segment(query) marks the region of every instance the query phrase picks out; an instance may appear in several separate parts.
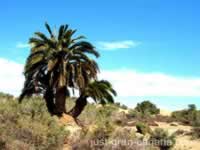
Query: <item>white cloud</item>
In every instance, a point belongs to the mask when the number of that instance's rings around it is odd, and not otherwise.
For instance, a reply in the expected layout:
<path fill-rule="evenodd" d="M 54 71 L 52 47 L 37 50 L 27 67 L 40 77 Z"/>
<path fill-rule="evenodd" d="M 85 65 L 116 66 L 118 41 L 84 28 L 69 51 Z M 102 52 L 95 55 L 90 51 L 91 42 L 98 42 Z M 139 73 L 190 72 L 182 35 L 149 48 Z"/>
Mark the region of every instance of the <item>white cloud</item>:
<path fill-rule="evenodd" d="M 16 44 L 16 48 L 24 49 L 25 48 L 29 48 L 31 46 L 29 44 L 20 42 Z"/>
<path fill-rule="evenodd" d="M 105 79 L 111 82 L 118 93 L 118 96 L 123 97 L 123 96 L 127 97 L 136 96 L 183 96 L 181 97 L 188 96 L 200 96 L 200 78 L 193 78 L 177 77 L 161 73 L 144 73 L 128 69 L 121 69 L 117 70 L 104 70 L 99 74 L 100 79 Z M 0 58 L 0 66 L 1 70 L 0 75 L 0 91 L 12 94 L 16 96 L 20 94 L 22 87 L 23 89 L 24 78 L 22 73 L 24 64 L 19 64 L 15 62 Z"/>
<path fill-rule="evenodd" d="M 111 50 L 124 49 L 133 48 L 139 45 L 141 43 L 137 41 L 127 40 L 125 41 L 117 41 L 111 42 L 101 41 L 97 42 L 97 46 L 99 49 L 106 50 Z"/>
<path fill-rule="evenodd" d="M 1 58 L 0 59 L 0 66 L 1 70 L 0 75 L 0 91 L 3 92 L 9 93 L 14 95 L 17 96 L 19 95 L 21 90 L 22 90 L 24 80 L 22 72 L 23 72 L 23 65 L 18 63 Z"/>
<path fill-rule="evenodd" d="M 109 82 L 113 83 L 114 87 L 118 93 L 118 96 L 127 96 L 125 97 L 134 96 L 200 96 L 200 77 L 198 78 L 188 78 L 171 76 L 166 74 L 158 73 L 143 73 L 132 70 L 128 70 L 122 69 L 123 70 L 119 70 L 107 71 L 105 70 L 101 72 L 100 77 L 101 79 L 105 79 L 111 81 Z"/>

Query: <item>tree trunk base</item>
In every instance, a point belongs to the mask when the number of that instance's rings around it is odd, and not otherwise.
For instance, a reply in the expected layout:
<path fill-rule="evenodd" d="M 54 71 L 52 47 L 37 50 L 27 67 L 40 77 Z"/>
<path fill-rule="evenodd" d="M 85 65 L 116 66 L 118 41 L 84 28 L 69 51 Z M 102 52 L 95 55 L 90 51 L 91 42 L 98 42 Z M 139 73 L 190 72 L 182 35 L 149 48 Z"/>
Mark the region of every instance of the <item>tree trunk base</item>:
<path fill-rule="evenodd" d="M 73 118 L 77 118 L 82 112 L 87 104 L 87 98 L 85 97 L 80 96 L 76 101 L 76 103 L 74 107 L 69 111 L 69 113 Z"/>
<path fill-rule="evenodd" d="M 66 91 L 66 87 L 61 87 L 63 88 L 59 88 L 56 90 L 55 99 L 55 109 L 54 111 L 55 115 L 59 116 L 57 117 L 62 117 L 65 112 L 66 114 L 66 105 L 65 107 L 66 103 L 66 97 L 67 93 Z"/>

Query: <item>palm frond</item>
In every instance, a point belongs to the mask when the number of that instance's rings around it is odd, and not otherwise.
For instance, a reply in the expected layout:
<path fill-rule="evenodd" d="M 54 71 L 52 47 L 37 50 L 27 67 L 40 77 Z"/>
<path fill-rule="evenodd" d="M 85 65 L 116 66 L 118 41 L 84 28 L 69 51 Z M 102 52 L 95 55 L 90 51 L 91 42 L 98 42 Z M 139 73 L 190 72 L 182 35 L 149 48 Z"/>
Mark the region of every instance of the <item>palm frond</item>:
<path fill-rule="evenodd" d="M 49 33 L 52 39 L 54 37 L 53 33 L 48 23 L 46 21 L 45 26 Z"/>
<path fill-rule="evenodd" d="M 63 25 L 61 25 L 59 29 L 58 40 L 62 40 L 61 39 L 64 35 L 65 26 Z"/>
<path fill-rule="evenodd" d="M 84 92 L 84 93 L 87 97 L 91 97 L 93 99 L 97 102 L 99 102 L 103 104 L 108 103 L 113 103 L 114 101 L 113 95 L 114 96 L 116 96 L 116 92 L 115 91 L 112 87 L 112 86 L 109 82 L 105 80 L 100 80 L 102 81 L 94 81 L 88 84 Z"/>
<path fill-rule="evenodd" d="M 56 44 L 53 40 L 49 39 L 46 35 L 40 32 L 35 32 L 35 35 L 38 37 L 51 47 L 56 48 Z"/>
<path fill-rule="evenodd" d="M 101 55 L 95 50 L 95 47 L 90 43 L 85 41 L 82 41 L 78 42 L 72 45 L 69 49 L 74 49 L 81 52 L 92 54 L 96 56 L 97 58 Z"/>
<path fill-rule="evenodd" d="M 64 25 L 64 34 L 66 32 L 69 26 L 70 25 L 65 24 L 67 25 Z"/>
<path fill-rule="evenodd" d="M 86 37 L 84 36 L 79 36 L 76 38 L 72 39 L 72 43 L 73 43 L 81 39 L 86 39 Z"/>

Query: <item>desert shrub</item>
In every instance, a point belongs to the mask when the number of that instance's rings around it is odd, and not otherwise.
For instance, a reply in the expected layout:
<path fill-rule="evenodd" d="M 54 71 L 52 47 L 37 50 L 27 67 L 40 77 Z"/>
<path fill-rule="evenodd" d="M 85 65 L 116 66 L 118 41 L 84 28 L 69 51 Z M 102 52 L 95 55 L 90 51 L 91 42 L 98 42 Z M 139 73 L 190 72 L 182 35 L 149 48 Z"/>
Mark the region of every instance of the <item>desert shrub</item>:
<path fill-rule="evenodd" d="M 112 113 L 111 121 L 115 124 L 119 126 L 125 126 L 128 120 L 127 116 L 125 112 L 114 112 L 116 113 Z"/>
<path fill-rule="evenodd" d="M 114 132 L 112 134 L 109 139 L 109 141 L 107 145 L 105 145 L 104 149 L 107 150 L 111 149 L 114 150 L 142 150 L 144 149 L 149 150 L 149 146 L 145 145 L 145 143 L 142 143 L 141 139 L 138 139 L 136 135 L 135 131 L 130 128 L 119 127 L 121 128 L 116 128 Z"/>
<path fill-rule="evenodd" d="M 143 144 L 140 138 L 139 140 L 135 134 L 135 131 L 127 128 L 123 128 L 121 127 L 110 130 L 107 129 L 111 127 L 104 128 L 106 127 L 98 127 L 96 128 L 86 136 L 82 138 L 82 140 L 77 142 L 73 144 L 73 150 L 80 150 L 78 149 L 85 150 L 129 150 L 153 150 L 150 146 L 144 143 Z"/>
<path fill-rule="evenodd" d="M 5 150 L 18 149 L 26 150 L 33 149 L 37 149 L 44 150 L 48 149 L 52 150 L 57 149 L 62 149 L 64 142 L 65 137 L 68 136 L 69 132 L 65 130 L 63 126 L 59 125 L 54 117 L 51 117 L 47 111 L 44 101 L 41 98 L 35 97 L 29 100 L 25 99 L 23 103 L 19 104 L 16 100 L 9 101 L 3 102 L 5 103 L 0 102 L 0 150 L 3 146 Z"/>
<path fill-rule="evenodd" d="M 102 140 L 102 139 L 104 140 L 109 138 L 111 134 L 115 129 L 115 125 L 110 120 L 106 120 L 106 119 L 107 118 L 103 117 L 104 119 L 102 121 L 96 122 L 92 126 L 91 125 L 92 129 L 86 131 L 88 132 L 84 135 L 83 136 L 82 138 L 97 140 Z"/>
<path fill-rule="evenodd" d="M 113 103 L 118 107 L 122 106 L 121 105 L 121 104 L 122 103 L 118 102 Z"/>
<path fill-rule="evenodd" d="M 172 149 L 176 142 L 175 137 L 175 135 L 174 134 L 170 135 L 169 135 L 168 131 L 163 130 L 165 129 L 158 128 L 154 130 L 151 134 L 149 141 L 150 144 L 160 148 L 160 150 L 168 150 Z"/>
<path fill-rule="evenodd" d="M 171 123 L 175 120 L 170 116 L 156 115 L 154 118 L 155 121 L 158 122 L 162 122 Z"/>
<path fill-rule="evenodd" d="M 143 113 L 138 111 L 134 109 L 130 109 L 128 112 L 127 117 L 130 119 L 134 118 L 135 119 L 139 120 L 143 120 L 143 121 L 151 119 L 155 117 L 156 116 L 151 116 L 153 115 L 148 112 Z"/>
<path fill-rule="evenodd" d="M 0 93 L 0 100 L 1 102 L 5 102 L 7 100 L 13 100 L 14 98 L 14 96 L 13 95 L 1 92 Z"/>
<path fill-rule="evenodd" d="M 84 134 L 82 134 L 81 139 L 80 141 L 77 141 L 74 143 L 72 145 L 73 150 L 80 150 L 78 149 L 87 150 L 99 150 L 104 149 L 104 148 L 107 143 L 106 143 L 115 129 L 111 122 L 104 122 L 106 123 L 97 124 L 94 126 L 93 126 L 91 130 L 86 130 L 88 131 Z"/>
<path fill-rule="evenodd" d="M 83 124 L 105 124 L 105 122 L 110 121 L 112 117 L 112 113 L 113 114 L 118 111 L 118 107 L 115 105 L 111 104 L 103 105 L 105 106 L 101 105 L 93 104 L 92 103 L 87 105 L 82 113 L 79 117 L 79 119 L 83 122 L 85 123 Z"/>
<path fill-rule="evenodd" d="M 135 109 L 137 111 L 142 113 L 143 114 L 148 114 L 149 112 L 150 115 L 159 114 L 160 113 L 160 109 L 157 108 L 155 104 L 154 104 L 149 101 L 145 101 L 141 103 L 138 103 Z"/>
<path fill-rule="evenodd" d="M 0 92 L 0 98 L 14 98 L 14 96 L 10 94 L 6 93 Z"/>
<path fill-rule="evenodd" d="M 139 121 L 136 125 L 137 132 L 144 135 L 148 133 L 151 133 L 151 129 L 150 128 L 147 124 L 140 122 Z"/>
<path fill-rule="evenodd" d="M 136 135 L 135 130 L 134 130 L 130 128 L 122 127 L 117 127 L 119 128 L 115 128 L 115 129 L 112 133 L 110 138 L 113 139 L 121 140 L 122 139 L 129 140 L 137 138 L 136 137 Z"/>
<path fill-rule="evenodd" d="M 200 126 L 200 111 L 196 109 L 196 106 L 192 104 L 190 105 L 188 105 L 188 109 L 185 109 L 180 111 L 176 111 L 172 113 L 172 118 L 176 121 L 182 122 L 184 124 L 195 126 Z"/>
<path fill-rule="evenodd" d="M 123 104 L 122 103 L 121 108 L 127 110 L 129 108 L 125 105 Z"/>
<path fill-rule="evenodd" d="M 128 112 L 127 116 L 130 118 L 135 118 L 139 116 L 141 114 L 139 112 L 133 109 L 130 109 Z"/>
<path fill-rule="evenodd" d="M 175 133 L 176 136 L 183 135 L 187 133 L 187 132 L 181 129 L 178 129 Z"/>
<path fill-rule="evenodd" d="M 191 132 L 192 139 L 200 139 L 200 127 L 194 127 Z"/>
<path fill-rule="evenodd" d="M 109 138 L 113 131 L 114 131 L 115 127 L 111 122 L 108 121 L 106 122 L 103 124 L 104 123 L 97 124 L 97 127 L 93 130 L 92 135 L 91 134 L 92 139 L 97 139 L 99 140 L 104 139 L 104 140 Z"/>
<path fill-rule="evenodd" d="M 188 118 L 189 120 L 188 115 L 188 111 L 186 110 L 182 110 L 180 111 L 176 111 L 172 112 L 172 116 L 171 114 L 172 118 L 176 121 L 179 121 L 184 123 L 189 124 L 189 122 Z"/>
<path fill-rule="evenodd" d="M 120 108 L 122 109 L 126 109 L 125 110 L 129 108 L 125 105 L 120 103 L 121 102 L 117 102 L 113 105 L 115 105 Z"/>

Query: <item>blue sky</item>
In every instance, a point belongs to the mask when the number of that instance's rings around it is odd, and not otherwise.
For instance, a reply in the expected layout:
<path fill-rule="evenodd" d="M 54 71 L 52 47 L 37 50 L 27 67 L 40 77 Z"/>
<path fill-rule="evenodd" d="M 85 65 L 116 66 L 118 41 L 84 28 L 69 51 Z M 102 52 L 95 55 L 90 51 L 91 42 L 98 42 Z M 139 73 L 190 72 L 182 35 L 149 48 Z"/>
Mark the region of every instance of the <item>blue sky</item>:
<path fill-rule="evenodd" d="M 199 82 L 200 76 L 200 63 L 199 59 L 200 55 L 200 47 L 199 43 L 200 37 L 200 20 L 199 16 L 200 12 L 199 8 L 200 4 L 199 0 L 166 0 L 168 1 L 160 0 L 105 0 L 97 1 L 87 0 L 83 1 L 79 0 L 67 1 L 68 0 L 46 1 L 41 1 L 37 0 L 31 1 L 19 0 L 9 0 L 1 2 L 0 9 L 1 11 L 0 16 L 1 22 L 0 35 L 0 58 L 15 61 L 15 63 L 23 64 L 29 52 L 28 47 L 21 47 L 28 42 L 29 37 L 33 35 L 33 32 L 38 31 L 46 32 L 44 29 L 44 22 L 47 21 L 54 27 L 67 23 L 73 28 L 78 29 L 78 33 L 87 36 L 88 40 L 95 44 L 102 55 L 98 61 L 102 70 L 110 71 L 129 70 L 128 72 L 134 72 L 138 75 L 147 75 L 149 80 L 149 76 L 159 74 L 178 80 L 183 79 L 189 87 L 194 88 L 194 83 Z M 168 91 L 161 94 L 155 92 L 143 94 L 138 94 L 141 98 L 139 99 L 157 97 L 162 105 L 162 100 L 166 102 L 166 97 L 170 96 L 171 104 L 176 99 L 180 99 L 184 97 L 184 103 L 196 102 L 199 107 L 198 101 L 200 94 L 195 94 L 199 91 L 192 91 L 187 95 L 181 94 L 180 90 L 178 95 Z M 136 94 L 122 94 L 118 99 L 126 97 L 126 104 L 131 105 L 138 99 Z M 171 83 L 169 87 L 175 85 L 180 88 L 179 81 Z M 195 85 L 196 90 L 200 89 L 200 85 Z M 162 85 L 167 85 L 162 80 Z M 142 77 L 138 80 L 142 82 Z M 137 88 L 137 83 L 133 89 Z M 110 44 L 112 48 L 107 47 Z M 128 99 L 133 99 L 133 102 Z"/>

